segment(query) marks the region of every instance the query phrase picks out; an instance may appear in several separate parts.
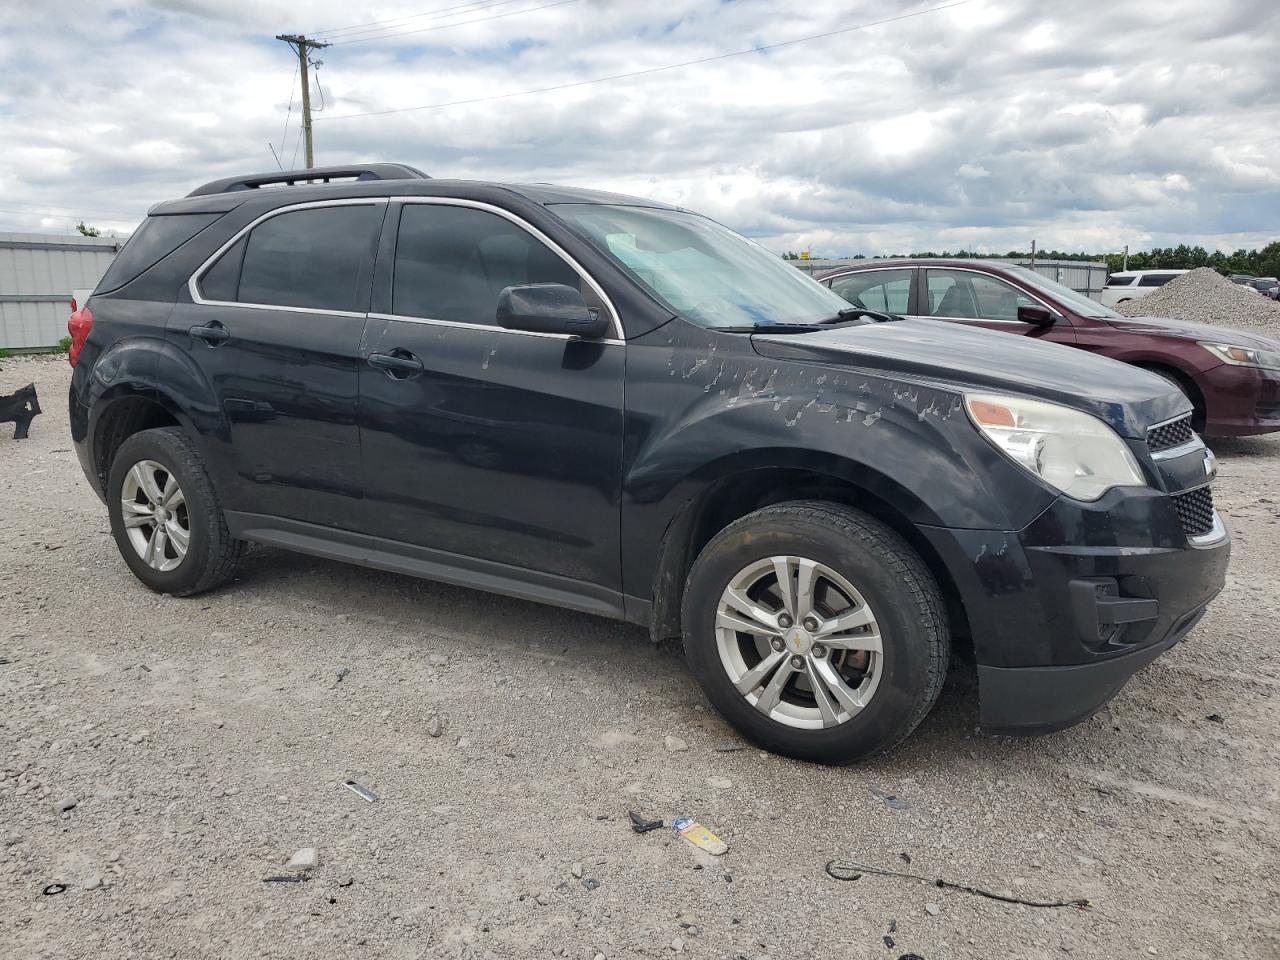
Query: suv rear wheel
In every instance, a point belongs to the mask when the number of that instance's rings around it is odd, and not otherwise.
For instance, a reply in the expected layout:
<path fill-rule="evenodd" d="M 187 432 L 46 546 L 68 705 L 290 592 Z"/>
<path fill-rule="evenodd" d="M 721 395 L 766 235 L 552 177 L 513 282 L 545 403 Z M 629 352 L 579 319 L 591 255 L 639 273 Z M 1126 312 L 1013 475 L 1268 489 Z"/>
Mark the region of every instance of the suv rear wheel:
<path fill-rule="evenodd" d="M 800 759 L 830 763 L 848 763 L 887 750 L 905 739 L 925 717 L 939 695 L 949 659 L 949 632 L 938 586 L 914 550 L 892 529 L 862 512 L 824 502 L 794 502 L 765 507 L 729 525 L 706 546 L 695 562 L 686 587 L 682 613 L 686 654 L 693 672 L 710 700 L 740 733 L 766 749 Z"/>
<path fill-rule="evenodd" d="M 112 532 L 124 560 L 138 579 L 157 592 L 183 596 L 210 590 L 232 578 L 245 543 L 230 536 L 211 478 L 189 438 L 176 426 L 142 431 L 126 439 L 114 456 L 108 479 L 108 506 Z"/>

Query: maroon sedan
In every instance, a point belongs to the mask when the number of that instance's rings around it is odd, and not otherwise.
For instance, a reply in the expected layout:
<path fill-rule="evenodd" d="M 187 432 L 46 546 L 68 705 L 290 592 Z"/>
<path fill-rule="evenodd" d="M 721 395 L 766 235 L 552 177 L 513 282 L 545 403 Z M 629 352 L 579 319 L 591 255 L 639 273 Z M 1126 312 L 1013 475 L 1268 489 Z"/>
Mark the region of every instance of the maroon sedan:
<path fill-rule="evenodd" d="M 1126 317 L 1067 287 L 1020 266 L 1004 262 L 949 260 L 877 260 L 820 273 L 816 278 L 855 305 L 899 315 L 942 320 L 1034 337 L 1080 348 L 1151 370 L 1178 384 L 1195 404 L 1197 430 L 1211 436 L 1246 435 L 1280 431 L 1280 341 L 1228 328 L 1158 318 Z"/>

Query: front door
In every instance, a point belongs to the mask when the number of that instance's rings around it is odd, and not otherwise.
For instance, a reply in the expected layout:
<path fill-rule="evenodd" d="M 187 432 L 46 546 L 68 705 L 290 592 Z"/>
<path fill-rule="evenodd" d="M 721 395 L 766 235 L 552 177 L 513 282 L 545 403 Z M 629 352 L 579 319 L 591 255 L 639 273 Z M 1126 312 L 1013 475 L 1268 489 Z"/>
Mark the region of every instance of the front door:
<path fill-rule="evenodd" d="M 260 222 L 196 278 L 197 302 L 177 304 L 167 324 L 167 338 L 189 356 L 205 384 L 192 389 L 213 395 L 224 430 L 205 441 L 222 447 L 210 459 L 215 468 L 222 465 L 221 488 L 227 510 L 351 528 L 360 496 L 358 425 L 356 419 L 360 341 L 368 304 L 374 250 L 386 202 L 342 202 L 283 211 Z"/>
<path fill-rule="evenodd" d="M 929 267 L 923 270 L 923 281 L 916 315 L 1068 344 L 1075 344 L 1074 330 L 1069 321 L 1061 317 L 1053 324 L 1037 325 L 1018 320 L 1017 313 L 1019 307 L 1024 305 L 1043 306 L 1041 302 L 1014 285 L 992 275 L 972 270 Z"/>
<path fill-rule="evenodd" d="M 498 295 L 508 285 L 550 282 L 576 285 L 590 304 L 607 312 L 608 306 L 576 266 L 523 225 L 493 208 L 450 201 L 393 202 L 379 259 L 374 308 L 366 332 L 360 376 L 366 527 L 387 549 L 412 552 L 433 563 L 478 561 L 496 576 L 554 583 L 567 577 L 572 593 L 590 585 L 605 591 L 620 591 L 619 504 L 621 478 L 624 347 L 620 340 L 590 341 L 505 330 L 494 325 Z"/>

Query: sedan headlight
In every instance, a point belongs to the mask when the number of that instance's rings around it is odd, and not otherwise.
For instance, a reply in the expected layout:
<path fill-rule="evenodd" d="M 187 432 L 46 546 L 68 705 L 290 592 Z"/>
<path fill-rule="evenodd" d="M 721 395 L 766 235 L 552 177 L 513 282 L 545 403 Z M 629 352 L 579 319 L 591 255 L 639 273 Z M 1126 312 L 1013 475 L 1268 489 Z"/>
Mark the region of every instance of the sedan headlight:
<path fill-rule="evenodd" d="M 1200 345 L 1220 360 L 1228 364 L 1266 369 L 1280 370 L 1280 352 L 1254 349 L 1228 344 L 1208 342 L 1200 342 Z"/>
<path fill-rule="evenodd" d="M 981 394 L 966 394 L 965 401 L 970 418 L 994 445 L 1017 464 L 1069 496 L 1082 501 L 1093 501 L 1114 486 L 1147 486 L 1141 471 L 1132 453 L 1122 439 L 1105 423 L 1093 416 L 1058 404 L 1008 396 Z"/>

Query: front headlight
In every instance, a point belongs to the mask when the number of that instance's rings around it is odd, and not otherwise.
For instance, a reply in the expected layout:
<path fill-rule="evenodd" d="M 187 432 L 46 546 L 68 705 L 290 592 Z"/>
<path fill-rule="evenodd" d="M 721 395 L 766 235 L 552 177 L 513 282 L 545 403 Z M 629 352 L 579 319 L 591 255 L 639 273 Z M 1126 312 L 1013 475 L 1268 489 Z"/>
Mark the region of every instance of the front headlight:
<path fill-rule="evenodd" d="M 1208 342 L 1200 342 L 1200 345 L 1220 360 L 1228 364 L 1266 369 L 1280 370 L 1280 352 L 1252 349 L 1229 344 Z"/>
<path fill-rule="evenodd" d="M 1146 486 L 1146 482 L 1132 453 L 1120 437 L 1102 421 L 1088 414 L 1053 403 L 1000 395 L 966 394 L 965 401 L 969 416 L 986 437 L 1014 462 L 1069 496 L 1082 501 L 1095 500 L 1114 486 Z"/>

